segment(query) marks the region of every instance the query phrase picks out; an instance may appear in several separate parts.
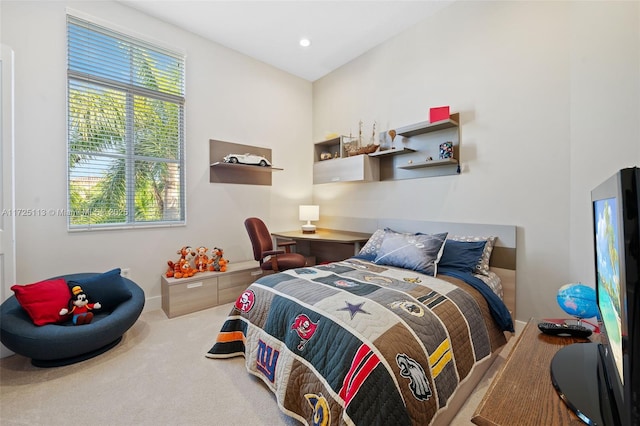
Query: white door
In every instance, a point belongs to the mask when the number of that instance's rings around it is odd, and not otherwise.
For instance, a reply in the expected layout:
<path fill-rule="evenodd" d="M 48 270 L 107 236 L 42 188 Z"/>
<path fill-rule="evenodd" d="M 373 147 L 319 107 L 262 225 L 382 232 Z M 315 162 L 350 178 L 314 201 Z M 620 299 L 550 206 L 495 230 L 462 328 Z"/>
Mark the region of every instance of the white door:
<path fill-rule="evenodd" d="M 16 271 L 15 260 L 15 227 L 13 211 L 15 207 L 14 198 L 14 130 L 13 55 L 13 51 L 7 46 L 0 44 L 0 148 L 0 186 L 2 190 L 0 202 L 0 303 L 12 295 L 10 288 L 15 282 Z M 0 344 L 0 358 L 13 353 Z"/>

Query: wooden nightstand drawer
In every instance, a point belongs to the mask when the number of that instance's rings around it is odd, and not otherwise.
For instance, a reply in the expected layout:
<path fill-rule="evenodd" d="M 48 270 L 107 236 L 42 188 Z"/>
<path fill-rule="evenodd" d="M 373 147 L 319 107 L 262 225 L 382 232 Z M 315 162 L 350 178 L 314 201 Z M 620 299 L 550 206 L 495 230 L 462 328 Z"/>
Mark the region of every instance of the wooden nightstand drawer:
<path fill-rule="evenodd" d="M 200 310 L 235 301 L 245 288 L 262 276 L 263 272 L 255 261 L 246 261 L 235 263 L 229 263 L 226 272 L 207 272 L 197 273 L 192 277 L 180 279 L 161 277 L 162 307 L 167 316 L 171 318 Z"/>
<path fill-rule="evenodd" d="M 235 301 L 248 286 L 263 275 L 263 272 L 259 267 L 248 270 L 243 270 L 218 276 L 218 303 L 222 304 Z"/>
<path fill-rule="evenodd" d="M 163 292 L 163 309 L 169 318 L 218 305 L 218 284 L 217 277 L 197 279 L 194 275 L 193 279 L 184 279 L 184 283 L 179 280 L 167 286 L 167 290 Z M 165 299 L 165 292 L 167 296 Z"/>

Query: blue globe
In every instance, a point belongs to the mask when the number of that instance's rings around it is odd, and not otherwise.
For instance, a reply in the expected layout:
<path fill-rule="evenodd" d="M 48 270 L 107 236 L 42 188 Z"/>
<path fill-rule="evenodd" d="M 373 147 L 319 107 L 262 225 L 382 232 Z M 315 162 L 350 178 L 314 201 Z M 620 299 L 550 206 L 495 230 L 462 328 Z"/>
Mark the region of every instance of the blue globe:
<path fill-rule="evenodd" d="M 571 284 L 566 284 L 559 289 L 557 296 L 557 301 L 561 308 L 568 314 L 580 319 L 596 317 L 598 314 L 598 310 L 596 300 L 596 293 L 593 288 L 580 283 L 573 283 Z"/>

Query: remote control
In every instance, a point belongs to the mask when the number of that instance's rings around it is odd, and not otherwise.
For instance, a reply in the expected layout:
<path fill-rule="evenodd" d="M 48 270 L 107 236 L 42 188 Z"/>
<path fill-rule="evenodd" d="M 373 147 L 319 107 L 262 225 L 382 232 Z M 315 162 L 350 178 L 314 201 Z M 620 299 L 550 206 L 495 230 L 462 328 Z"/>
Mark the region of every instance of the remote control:
<path fill-rule="evenodd" d="M 548 322 L 539 322 L 538 325 L 539 330 L 546 334 L 554 335 L 559 336 L 565 336 L 580 337 L 584 338 L 588 337 L 592 334 L 592 330 L 586 327 L 577 325 L 561 324 L 554 323 Z"/>

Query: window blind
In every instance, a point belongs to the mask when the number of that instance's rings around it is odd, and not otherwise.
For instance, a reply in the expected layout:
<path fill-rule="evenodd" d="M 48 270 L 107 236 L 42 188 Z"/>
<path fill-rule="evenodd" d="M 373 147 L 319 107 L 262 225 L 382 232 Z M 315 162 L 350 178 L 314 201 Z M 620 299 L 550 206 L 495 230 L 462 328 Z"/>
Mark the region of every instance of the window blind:
<path fill-rule="evenodd" d="M 184 150 L 184 56 L 70 15 L 67 17 L 68 133 L 68 219 L 69 229 L 101 228 L 119 226 L 129 226 L 179 224 L 185 221 Z"/>

